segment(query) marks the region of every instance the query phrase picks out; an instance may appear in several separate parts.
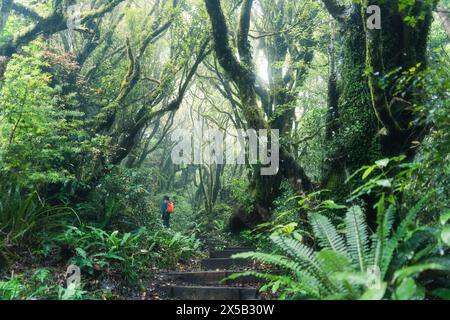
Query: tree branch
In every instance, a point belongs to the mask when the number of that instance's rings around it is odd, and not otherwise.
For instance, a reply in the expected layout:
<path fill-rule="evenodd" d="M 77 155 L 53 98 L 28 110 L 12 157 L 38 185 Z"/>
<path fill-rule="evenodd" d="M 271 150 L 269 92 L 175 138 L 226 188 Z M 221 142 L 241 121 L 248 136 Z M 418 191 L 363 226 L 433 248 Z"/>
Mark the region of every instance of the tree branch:
<path fill-rule="evenodd" d="M 246 65 L 250 67 L 252 63 L 251 47 L 248 38 L 249 34 L 251 13 L 252 8 L 253 0 L 245 0 L 242 5 L 239 23 L 238 41 L 237 39 L 239 55 L 241 59 Z"/>
<path fill-rule="evenodd" d="M 220 0 L 205 0 L 205 4 L 212 24 L 215 49 L 219 62 L 223 69 L 232 77 L 235 82 L 239 81 L 239 76 L 243 71 L 241 65 L 233 54 L 230 45 L 228 37 L 229 33 L 221 7 Z"/>
<path fill-rule="evenodd" d="M 15 35 L 14 35 L 13 39 L 0 46 L 0 54 L 9 57 L 16 53 L 21 46 L 25 45 L 34 40 L 41 35 L 48 36 L 67 29 L 68 26 L 67 1 L 55 0 L 53 3 L 52 13 L 47 17 L 41 19 L 34 25 Z M 81 23 L 84 24 L 96 18 L 98 18 L 111 11 L 118 5 L 126 0 L 110 0 L 108 3 L 97 9 L 95 9 L 81 15 Z"/>
<path fill-rule="evenodd" d="M 33 10 L 21 4 L 17 3 L 13 3 L 12 8 L 12 10 L 19 14 L 29 18 L 37 22 L 38 22 L 44 19 L 43 17 Z"/>

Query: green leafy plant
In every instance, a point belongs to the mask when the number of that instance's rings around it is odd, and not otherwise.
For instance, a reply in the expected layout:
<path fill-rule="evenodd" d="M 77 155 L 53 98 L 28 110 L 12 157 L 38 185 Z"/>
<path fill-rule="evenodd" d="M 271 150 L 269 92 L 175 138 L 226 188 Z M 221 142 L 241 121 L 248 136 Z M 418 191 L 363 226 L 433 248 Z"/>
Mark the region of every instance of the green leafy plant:
<path fill-rule="evenodd" d="M 288 271 L 288 273 L 276 274 L 268 274 L 252 272 L 232 276 L 233 279 L 243 275 L 253 275 L 268 281 L 263 290 L 271 289 L 273 293 L 281 291 L 281 298 L 347 299 L 379 299 L 392 294 L 387 290 L 389 285 L 396 292 L 406 285 L 404 281 L 414 281 L 412 277 L 426 271 L 433 270 L 450 271 L 445 261 L 435 259 L 433 263 L 422 262 L 410 265 L 411 261 L 406 262 L 402 267 L 396 271 L 392 278 L 385 276 L 389 273 L 396 250 L 406 243 L 409 232 L 408 228 L 424 205 L 428 198 L 424 198 L 408 212 L 407 216 L 393 232 L 392 227 L 395 212 L 395 208 L 391 206 L 376 233 L 370 235 L 362 209 L 356 205 L 349 209 L 345 217 L 345 228 L 342 232 L 333 225 L 328 218 L 320 214 L 314 213 L 309 214 L 309 221 L 313 228 L 314 235 L 321 250 L 315 250 L 292 237 L 274 235 L 270 238 L 279 250 L 276 254 L 272 254 L 253 252 L 236 255 L 235 258 L 252 258 Z M 371 270 L 379 270 L 378 287 L 370 287 Z M 425 261 L 429 259 L 428 255 L 423 257 Z"/>
<path fill-rule="evenodd" d="M 87 298 L 86 293 L 88 293 L 81 288 L 71 287 L 65 288 L 56 283 L 51 270 L 44 268 L 40 268 L 31 273 L 18 276 L 13 274 L 8 278 L 0 281 L 0 300 L 14 300 L 23 299 L 27 300 L 36 299 L 43 300 L 47 299 L 70 300 L 77 300 Z"/>
<path fill-rule="evenodd" d="M 59 247 L 70 248 L 73 252 L 69 262 L 76 265 L 90 276 L 106 274 L 112 275 L 116 274 L 118 280 L 135 283 L 140 279 L 148 277 L 150 267 L 161 267 L 174 268 L 179 261 L 187 260 L 200 249 L 200 243 L 194 235 L 186 236 L 178 232 L 174 233 L 167 230 L 151 232 L 144 227 L 132 232 L 122 233 L 118 231 L 108 232 L 93 226 L 84 226 L 80 228 L 70 227 L 62 234 L 54 239 Z"/>
<path fill-rule="evenodd" d="M 0 197 L 0 267 L 3 265 L 2 260 L 7 260 L 6 258 L 9 254 L 9 246 L 29 244 L 33 239 L 35 240 L 45 232 L 54 232 L 62 229 L 75 221 L 79 221 L 77 214 L 70 208 L 66 206 L 57 206 L 46 203 L 39 195 L 37 191 L 28 192 L 16 185 L 3 188 Z"/>

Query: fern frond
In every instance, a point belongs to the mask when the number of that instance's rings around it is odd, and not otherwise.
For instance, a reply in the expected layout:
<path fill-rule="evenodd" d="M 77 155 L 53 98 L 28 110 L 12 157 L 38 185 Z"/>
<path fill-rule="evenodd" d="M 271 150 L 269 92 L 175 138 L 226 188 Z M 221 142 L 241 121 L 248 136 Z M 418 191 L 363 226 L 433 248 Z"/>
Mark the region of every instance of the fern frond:
<path fill-rule="evenodd" d="M 321 266 L 321 269 L 325 272 L 329 274 L 333 274 L 333 273 L 349 271 L 351 268 L 351 264 L 347 255 L 330 249 L 324 249 L 318 253 L 317 256 Z"/>
<path fill-rule="evenodd" d="M 233 254 L 233 258 L 252 259 L 256 260 L 263 263 L 279 267 L 286 270 L 294 273 L 298 273 L 305 272 L 305 268 L 302 264 L 298 262 L 281 255 L 271 254 L 256 252 L 245 252 L 247 253 L 242 253 L 234 255 Z"/>
<path fill-rule="evenodd" d="M 352 206 L 347 212 L 345 220 L 347 233 L 346 236 L 347 241 L 348 251 L 355 264 L 358 265 L 361 272 L 365 272 L 367 263 L 367 254 L 369 245 L 368 236 L 367 224 L 365 220 L 364 214 L 362 210 L 359 206 Z"/>
<path fill-rule="evenodd" d="M 345 243 L 343 239 L 338 233 L 336 229 L 330 221 L 324 216 L 316 213 L 312 213 L 308 215 L 309 221 L 312 226 L 314 234 L 319 241 L 320 246 L 324 249 L 331 249 L 334 251 L 345 254 L 347 253 L 346 247 Z"/>
<path fill-rule="evenodd" d="M 399 243 L 405 239 L 407 235 L 408 227 L 416 218 L 418 214 L 433 194 L 435 192 L 430 192 L 421 199 L 414 207 L 410 209 L 392 237 L 387 241 L 385 249 L 383 253 L 382 260 L 382 271 L 388 270 L 394 255 L 395 251 L 398 249 Z"/>
<path fill-rule="evenodd" d="M 330 294 L 334 292 L 338 291 L 338 289 L 325 272 L 321 268 L 320 264 L 317 258 L 317 254 L 310 248 L 301 243 L 300 241 L 290 238 L 278 236 L 272 236 L 271 239 L 278 247 L 295 260 L 302 265 L 304 269 L 309 271 L 320 283 L 322 285 L 326 292 Z"/>
<path fill-rule="evenodd" d="M 423 263 L 425 264 L 420 264 L 404 268 L 399 270 L 395 273 L 393 281 L 396 282 L 401 283 L 402 280 L 409 277 L 413 276 L 413 275 L 422 273 L 426 271 L 433 270 L 443 271 L 449 273 L 450 271 L 450 270 L 449 266 L 443 263 Z"/>
<path fill-rule="evenodd" d="M 382 264 L 384 251 L 391 234 L 393 225 L 395 218 L 396 206 L 392 204 L 388 208 L 385 212 L 384 209 L 382 215 L 378 220 L 378 226 L 376 234 L 373 235 L 372 240 L 372 249 L 370 257 L 370 261 L 372 261 L 372 265 L 377 266 L 380 268 L 383 278 L 387 271 Z"/>
<path fill-rule="evenodd" d="M 288 255 L 306 267 L 311 267 L 315 269 L 320 269 L 319 263 L 317 259 L 316 254 L 313 249 L 306 246 L 299 241 L 294 239 L 281 236 L 271 236 L 270 239 L 283 251 Z"/>
<path fill-rule="evenodd" d="M 255 277 L 263 280 L 268 283 L 260 289 L 264 291 L 272 287 L 276 282 L 279 287 L 280 291 L 287 294 L 292 293 L 298 294 L 300 293 L 306 295 L 310 297 L 320 297 L 319 289 L 314 278 L 312 281 L 309 276 L 305 276 L 298 274 L 294 279 L 292 276 L 280 275 L 251 271 L 245 272 L 231 275 L 222 281 L 230 280 L 234 280 L 243 277 Z"/>

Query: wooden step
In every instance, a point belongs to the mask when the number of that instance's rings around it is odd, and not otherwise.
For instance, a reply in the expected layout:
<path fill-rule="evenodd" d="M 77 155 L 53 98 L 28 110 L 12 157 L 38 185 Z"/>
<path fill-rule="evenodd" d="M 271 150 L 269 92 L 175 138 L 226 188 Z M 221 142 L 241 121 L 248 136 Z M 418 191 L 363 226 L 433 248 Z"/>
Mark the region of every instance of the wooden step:
<path fill-rule="evenodd" d="M 264 282 L 260 279 L 252 276 L 239 277 L 239 279 L 222 281 L 224 279 L 234 274 L 239 273 L 234 271 L 198 271 L 196 272 L 174 272 L 162 274 L 160 275 L 164 280 L 180 284 L 196 284 L 204 286 L 231 285 L 241 284 L 245 285 L 249 285 L 258 284 Z"/>
<path fill-rule="evenodd" d="M 221 258 L 208 258 L 210 259 L 206 259 L 202 260 L 201 265 L 203 270 L 228 270 L 236 268 L 245 268 L 251 266 L 253 263 L 253 261 L 248 259 L 241 259 Z"/>
<path fill-rule="evenodd" d="M 164 288 L 168 297 L 168 298 L 180 300 L 253 300 L 258 299 L 258 289 L 254 288 L 221 287 L 192 286 L 168 286 Z"/>

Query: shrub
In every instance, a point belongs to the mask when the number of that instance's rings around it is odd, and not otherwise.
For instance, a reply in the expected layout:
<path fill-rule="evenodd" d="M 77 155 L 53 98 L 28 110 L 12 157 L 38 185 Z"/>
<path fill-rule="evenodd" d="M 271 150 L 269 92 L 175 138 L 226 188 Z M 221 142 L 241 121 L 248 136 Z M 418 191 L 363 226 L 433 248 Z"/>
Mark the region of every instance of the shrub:
<path fill-rule="evenodd" d="M 148 278 L 152 267 L 165 268 L 176 268 L 178 263 L 188 261 L 192 255 L 197 253 L 201 245 L 194 235 L 189 237 L 166 230 L 153 232 L 145 228 L 141 228 L 133 232 L 123 233 L 116 231 L 110 233 L 92 226 L 85 226 L 80 228 L 70 227 L 61 235 L 54 239 L 58 247 L 73 252 L 69 262 L 78 266 L 86 274 L 93 276 L 114 276 L 119 282 L 132 283 Z"/>
<path fill-rule="evenodd" d="M 253 275 L 269 281 L 262 290 L 272 289 L 273 294 L 281 290 L 281 298 L 308 299 L 381 299 L 385 297 L 396 299 L 424 298 L 425 296 L 442 295 L 448 288 L 433 289 L 429 291 L 423 287 L 427 282 L 420 284 L 415 281 L 419 275 L 430 270 L 438 270 L 450 273 L 450 261 L 446 258 L 442 257 L 440 253 L 449 252 L 449 247 L 444 248 L 435 233 L 430 239 L 435 239 L 429 243 L 418 243 L 416 237 L 421 228 L 416 228 L 412 233 L 408 228 L 429 198 L 425 198 L 409 211 L 406 217 L 393 233 L 392 228 L 396 207 L 390 207 L 375 234 L 370 234 L 362 209 L 357 206 L 351 207 L 347 212 L 345 219 L 345 241 L 342 234 L 325 216 L 315 213 L 309 214 L 309 221 L 313 228 L 315 237 L 319 244 L 320 250 L 316 250 L 291 237 L 274 235 L 270 238 L 278 249 L 277 254 L 270 254 L 253 252 L 236 255 L 235 258 L 253 258 L 265 263 L 279 267 L 289 273 L 275 274 L 268 274 L 253 272 L 247 272 L 230 278 L 235 278 L 245 275 Z M 394 254 L 409 246 L 409 258 L 404 261 L 403 256 Z M 414 242 L 415 248 L 410 247 Z"/>

